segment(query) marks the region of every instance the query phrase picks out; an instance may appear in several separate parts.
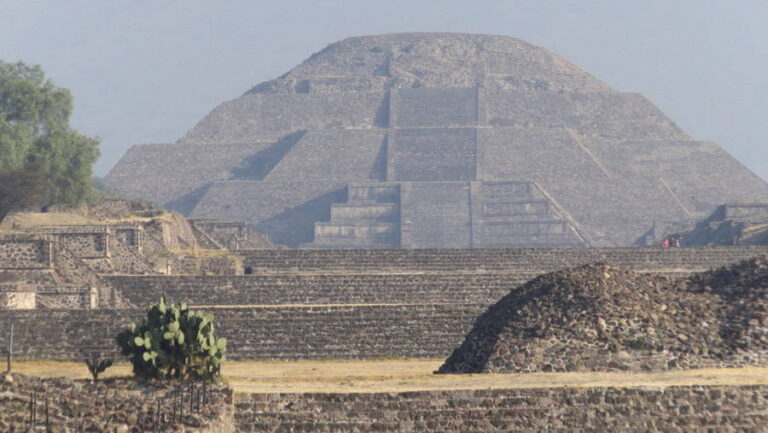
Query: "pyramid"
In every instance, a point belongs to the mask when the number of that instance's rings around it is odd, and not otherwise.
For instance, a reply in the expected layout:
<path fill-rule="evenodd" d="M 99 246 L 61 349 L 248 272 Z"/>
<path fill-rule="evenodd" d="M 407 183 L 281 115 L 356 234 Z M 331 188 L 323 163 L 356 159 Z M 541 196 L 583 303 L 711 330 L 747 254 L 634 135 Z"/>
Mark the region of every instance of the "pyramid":
<path fill-rule="evenodd" d="M 541 48 L 510 37 L 466 34 L 412 33 L 348 38 L 327 47 L 279 78 L 255 86 L 240 97 L 218 106 L 176 143 L 137 145 L 130 149 L 104 180 L 127 197 L 149 199 L 192 217 L 249 221 L 276 243 L 292 247 L 323 248 L 423 248 L 621 246 L 634 244 L 653 224 L 703 218 L 724 202 L 768 201 L 768 185 L 716 145 L 693 140 L 643 96 L 614 90 L 569 62 Z"/>

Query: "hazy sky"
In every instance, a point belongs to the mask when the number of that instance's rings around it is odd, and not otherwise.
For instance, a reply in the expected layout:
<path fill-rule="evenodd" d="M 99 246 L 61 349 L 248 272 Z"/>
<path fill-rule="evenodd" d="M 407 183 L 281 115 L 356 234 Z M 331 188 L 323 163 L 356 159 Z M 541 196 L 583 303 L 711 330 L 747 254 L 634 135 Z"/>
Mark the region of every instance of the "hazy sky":
<path fill-rule="evenodd" d="M 257 83 L 277 77 L 330 43 L 349 36 L 395 32 L 424 31 L 470 32 L 514 36 L 558 53 L 619 90 L 643 93 L 694 138 L 715 141 L 763 178 L 768 178 L 768 4 L 763 0 L 646 0 L 630 1 L 608 0 L 406 0 L 250 0 L 86 0 L 0 0 L 0 59 L 40 64 L 57 85 L 71 89 L 75 97 L 73 125 L 84 133 L 102 138 L 102 157 L 96 173 L 103 176 L 132 144 L 174 142 L 220 102 L 237 97 Z"/>

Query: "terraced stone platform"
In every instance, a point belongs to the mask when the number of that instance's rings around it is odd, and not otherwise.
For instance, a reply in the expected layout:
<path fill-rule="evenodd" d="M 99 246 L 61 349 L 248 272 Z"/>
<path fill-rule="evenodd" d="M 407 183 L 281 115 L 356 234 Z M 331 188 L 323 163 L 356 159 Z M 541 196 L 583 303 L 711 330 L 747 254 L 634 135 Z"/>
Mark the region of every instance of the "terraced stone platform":
<path fill-rule="evenodd" d="M 73 359 L 81 342 L 108 351 L 116 350 L 112 338 L 120 326 L 125 326 L 144 314 L 142 307 L 162 295 L 214 312 L 221 324 L 217 327 L 231 342 L 231 358 L 236 359 L 367 359 L 381 357 L 415 358 L 445 358 L 459 345 L 477 317 L 491 304 L 523 282 L 545 272 L 595 261 L 610 261 L 636 270 L 659 272 L 674 276 L 715 268 L 768 252 L 768 247 L 721 247 L 717 248 L 537 249 L 393 250 L 253 250 L 239 252 L 255 274 L 238 276 L 103 276 L 136 308 L 121 310 L 64 311 L 15 311 L 0 316 L 0 330 L 7 329 L 15 322 L 17 349 L 20 356 L 28 358 Z M 0 347 L 5 343 L 6 333 L 0 331 Z"/>
<path fill-rule="evenodd" d="M 409 249 L 387 250 L 242 250 L 237 253 L 244 258 L 244 264 L 261 273 L 284 273 L 289 272 L 308 273 L 427 272 L 520 272 L 528 274 L 541 273 L 602 261 L 609 261 L 634 270 L 691 272 L 712 269 L 767 253 L 768 246 L 739 246 L 735 247 L 659 248 L 520 248 L 498 249 Z"/>
<path fill-rule="evenodd" d="M 500 36 L 444 33 L 409 33 L 354 37 L 330 45 L 279 78 L 259 84 L 240 97 L 217 106 L 176 143 L 134 146 L 106 177 L 105 183 L 131 197 L 146 197 L 192 216 L 249 221 L 276 243 L 291 247 L 328 248 L 450 248 L 588 246 L 631 246 L 656 222 L 663 226 L 681 220 L 703 218 L 723 202 L 768 201 L 768 185 L 716 145 L 693 140 L 642 95 L 616 91 L 559 56 L 516 39 Z M 375 185 L 400 190 L 387 208 L 361 202 L 353 191 Z M 526 185 L 537 194 L 520 194 L 517 185 Z"/>
<path fill-rule="evenodd" d="M 768 385 L 753 386 L 703 386 L 573 389 L 561 388 L 475 390 L 358 394 L 239 394 L 236 399 L 236 422 L 241 432 L 274 431 L 309 432 L 326 431 L 353 432 L 447 432 L 478 433 L 482 432 L 521 433 L 540 431 L 559 433 L 588 433 L 593 432 L 642 433 L 650 431 L 662 431 L 672 433 L 707 432 L 714 433 L 763 431 L 768 417 L 764 410 L 768 402 Z"/>

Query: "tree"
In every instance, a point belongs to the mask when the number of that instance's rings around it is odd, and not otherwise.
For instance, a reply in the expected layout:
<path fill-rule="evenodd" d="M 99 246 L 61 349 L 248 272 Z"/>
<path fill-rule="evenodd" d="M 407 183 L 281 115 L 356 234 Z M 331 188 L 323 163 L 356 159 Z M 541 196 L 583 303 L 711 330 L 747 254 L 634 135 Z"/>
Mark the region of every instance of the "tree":
<path fill-rule="evenodd" d="M 167 305 L 164 296 L 160 301 L 147 307 L 147 318 L 138 326 L 134 325 L 118 334 L 116 340 L 124 356 L 128 356 L 136 376 L 146 379 L 179 379 L 183 380 L 208 379 L 217 379 L 226 353 L 227 339 L 215 337 L 213 315 L 199 311 L 191 312 L 185 304 Z"/>
<path fill-rule="evenodd" d="M 47 200 L 48 194 L 48 182 L 42 174 L 36 171 L 12 170 L 0 170 L 0 222 L 11 211 L 32 208 L 38 208 L 44 204 Z"/>
<path fill-rule="evenodd" d="M 43 177 L 47 183 L 46 194 L 48 201 L 71 204 L 80 204 L 88 198 L 92 191 L 91 183 L 92 167 L 99 155 L 97 140 L 85 136 L 68 126 L 72 108 L 72 96 L 68 90 L 56 87 L 45 75 L 40 66 L 32 66 L 21 63 L 7 63 L 0 60 L 0 170 L 9 173 L 36 173 L 32 176 Z"/>

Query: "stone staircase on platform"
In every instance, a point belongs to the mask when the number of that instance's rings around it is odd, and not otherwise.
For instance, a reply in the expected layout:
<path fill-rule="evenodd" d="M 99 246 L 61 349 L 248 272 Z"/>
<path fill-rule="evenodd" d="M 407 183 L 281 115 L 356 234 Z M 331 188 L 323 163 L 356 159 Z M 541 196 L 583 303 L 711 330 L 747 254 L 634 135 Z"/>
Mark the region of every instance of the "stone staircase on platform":
<path fill-rule="evenodd" d="M 400 193 L 398 184 L 376 184 L 370 185 L 354 184 L 347 187 L 348 200 L 344 203 L 335 203 L 331 205 L 330 222 L 316 222 L 315 227 L 315 238 L 313 242 L 303 246 L 311 248 L 331 248 L 335 249 L 354 248 L 396 248 L 400 246 Z"/>
<path fill-rule="evenodd" d="M 559 216 L 551 201 L 543 195 L 536 185 L 531 182 L 520 181 L 518 182 L 482 182 L 480 186 L 473 188 L 473 201 L 479 202 L 480 209 L 473 208 L 473 213 L 480 213 L 473 216 L 473 247 L 583 247 L 588 245 L 569 222 Z"/>

